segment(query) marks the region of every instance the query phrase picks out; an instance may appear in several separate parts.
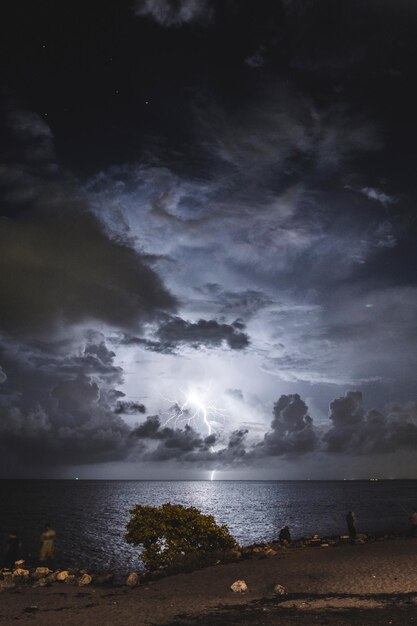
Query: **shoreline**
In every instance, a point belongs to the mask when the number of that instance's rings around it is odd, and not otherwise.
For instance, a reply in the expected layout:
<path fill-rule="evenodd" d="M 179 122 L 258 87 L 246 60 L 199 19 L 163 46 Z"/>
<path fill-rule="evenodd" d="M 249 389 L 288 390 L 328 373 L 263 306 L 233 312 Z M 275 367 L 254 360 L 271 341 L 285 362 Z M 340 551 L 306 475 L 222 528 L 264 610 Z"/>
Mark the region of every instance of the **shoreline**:
<path fill-rule="evenodd" d="M 289 548 L 270 555 L 261 554 L 230 563 L 215 565 L 188 573 L 182 573 L 144 582 L 133 588 L 115 585 L 105 586 L 90 585 L 83 587 L 60 583 L 45 588 L 26 586 L 3 590 L 0 594 L 0 624 L 8 624 L 17 619 L 23 624 L 84 624 L 161 626 L 195 624 L 204 625 L 274 623 L 287 624 L 316 624 L 316 616 L 326 616 L 327 623 L 380 624 L 382 615 L 387 615 L 392 624 L 417 622 L 417 575 L 414 564 L 417 553 L 417 539 L 397 537 L 389 540 L 326 547 Z M 237 580 L 244 580 L 248 587 L 247 593 L 233 593 L 229 586 Z M 273 591 L 276 584 L 282 585 L 285 591 L 282 596 Z"/>
<path fill-rule="evenodd" d="M 297 550 L 312 547 L 337 547 L 348 544 L 358 544 L 389 541 L 400 539 L 406 539 L 411 537 L 410 532 L 387 531 L 378 533 L 365 533 L 357 532 L 357 538 L 353 540 L 347 535 L 326 535 L 322 537 L 318 535 L 297 537 L 290 542 L 281 542 L 277 539 L 266 542 L 257 542 L 246 545 L 237 544 L 236 549 L 231 550 L 229 555 L 215 564 L 224 564 L 247 559 L 260 558 L 264 556 L 272 556 L 271 552 L 277 552 Z M 20 566 L 30 571 L 31 578 L 36 579 L 33 575 L 36 569 L 47 567 L 51 574 L 64 571 L 68 571 L 76 576 L 86 573 L 92 576 L 92 584 L 111 584 L 115 586 L 123 586 L 128 576 L 133 572 L 137 573 L 139 577 L 138 585 L 153 580 L 157 580 L 184 572 L 189 572 L 209 567 L 213 564 L 208 562 L 197 566 L 192 565 L 188 568 L 174 567 L 170 569 L 149 571 L 142 565 L 138 556 L 138 566 L 123 571 L 117 568 L 104 568 L 100 569 L 90 568 L 83 564 L 67 564 L 60 563 L 59 559 L 44 563 L 22 557 L 20 561 L 15 561 L 24 564 Z M 14 570 L 4 566 L 0 568 L 0 592 L 2 573 Z M 21 578 L 17 578 L 16 583 L 23 582 Z M 54 583 L 55 579 L 51 579 L 48 583 Z M 238 558 L 234 558 L 237 552 L 239 554 Z M 106 578 L 105 583 L 100 579 Z"/>

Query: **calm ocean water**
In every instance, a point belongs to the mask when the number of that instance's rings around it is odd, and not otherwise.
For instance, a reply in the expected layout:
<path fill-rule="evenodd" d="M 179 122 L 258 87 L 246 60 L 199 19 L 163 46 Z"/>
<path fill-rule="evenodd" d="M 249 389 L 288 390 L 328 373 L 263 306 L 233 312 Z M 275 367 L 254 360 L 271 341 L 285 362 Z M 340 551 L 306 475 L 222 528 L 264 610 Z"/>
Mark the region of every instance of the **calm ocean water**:
<path fill-rule="evenodd" d="M 130 508 L 136 504 L 158 505 L 169 502 L 197 507 L 205 513 L 214 515 L 218 523 L 226 523 L 234 537 L 243 544 L 272 540 L 283 525 L 288 524 L 294 537 L 316 533 L 323 535 L 334 535 L 346 532 L 345 515 L 350 508 L 356 512 L 358 530 L 365 532 L 408 532 L 408 512 L 417 506 L 417 481 L 334 481 L 330 482 L 316 481 L 83 481 L 17 481 L 2 480 L 0 484 L 0 532 L 3 539 L 10 530 L 17 529 L 22 539 L 28 561 L 36 562 L 39 546 L 39 537 L 44 523 L 50 523 L 57 532 L 57 564 L 80 565 L 99 570 L 110 568 L 122 572 L 138 566 L 137 551 L 125 542 L 123 536 Z"/>

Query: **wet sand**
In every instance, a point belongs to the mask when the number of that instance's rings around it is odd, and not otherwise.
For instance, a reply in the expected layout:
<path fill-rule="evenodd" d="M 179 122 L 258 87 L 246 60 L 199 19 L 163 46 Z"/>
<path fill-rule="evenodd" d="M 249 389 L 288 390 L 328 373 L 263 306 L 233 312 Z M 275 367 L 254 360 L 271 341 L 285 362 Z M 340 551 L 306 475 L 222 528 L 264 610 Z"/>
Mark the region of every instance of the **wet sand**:
<path fill-rule="evenodd" d="M 177 625 L 270 624 L 313 624 L 360 624 L 364 626 L 388 624 L 417 624 L 417 539 L 406 538 L 360 545 L 341 545 L 337 547 L 294 549 L 267 558 L 251 559 L 169 577 L 131 589 L 124 587 L 76 587 L 58 583 L 48 588 L 19 587 L 0 592 L 0 624 L 78 625 L 124 626 Z M 246 580 L 248 592 L 241 594 L 233 593 L 229 586 L 238 579 Z M 277 596 L 272 590 L 277 583 L 286 588 L 286 596 Z"/>

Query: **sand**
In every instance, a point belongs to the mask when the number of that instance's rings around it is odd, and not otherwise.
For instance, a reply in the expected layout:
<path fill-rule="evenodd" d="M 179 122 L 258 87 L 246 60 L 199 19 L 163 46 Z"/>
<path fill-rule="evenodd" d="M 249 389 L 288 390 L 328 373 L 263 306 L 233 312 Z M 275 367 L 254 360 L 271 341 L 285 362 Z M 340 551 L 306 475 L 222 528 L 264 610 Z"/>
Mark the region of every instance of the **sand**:
<path fill-rule="evenodd" d="M 364 626 L 388 624 L 417 624 L 417 539 L 398 538 L 390 541 L 322 548 L 291 549 L 272 557 L 246 560 L 235 563 L 215 566 L 190 573 L 172 576 L 131 589 L 124 587 L 76 587 L 60 584 L 47 588 L 23 587 L 0 592 L 0 624 L 79 625 L 99 624 L 103 626 L 188 625 L 210 626 L 228 624 L 280 624 L 312 624 L 360 624 Z M 233 593 L 229 586 L 238 579 L 244 579 L 248 586 L 248 592 L 244 594 Z M 284 596 L 274 595 L 273 588 L 278 582 L 287 590 Z"/>

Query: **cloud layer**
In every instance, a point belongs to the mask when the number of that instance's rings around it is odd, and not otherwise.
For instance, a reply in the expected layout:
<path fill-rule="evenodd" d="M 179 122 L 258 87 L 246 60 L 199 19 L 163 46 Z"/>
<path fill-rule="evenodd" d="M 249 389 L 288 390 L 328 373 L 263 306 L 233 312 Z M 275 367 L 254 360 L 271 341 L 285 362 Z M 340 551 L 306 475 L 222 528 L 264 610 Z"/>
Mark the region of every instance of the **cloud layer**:
<path fill-rule="evenodd" d="M 135 7 L 135 14 L 138 16 L 150 17 L 162 26 L 168 27 L 179 26 L 193 22 L 207 21 L 210 17 L 210 9 L 207 0 L 136 0 Z"/>

